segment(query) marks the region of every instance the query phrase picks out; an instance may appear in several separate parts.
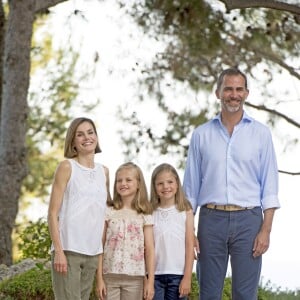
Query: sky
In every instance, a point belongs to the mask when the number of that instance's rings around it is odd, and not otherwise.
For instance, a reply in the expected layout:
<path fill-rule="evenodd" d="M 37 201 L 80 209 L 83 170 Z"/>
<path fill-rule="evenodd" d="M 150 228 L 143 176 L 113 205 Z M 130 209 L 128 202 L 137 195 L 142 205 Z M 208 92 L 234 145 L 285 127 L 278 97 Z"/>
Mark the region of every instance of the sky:
<path fill-rule="evenodd" d="M 81 101 L 100 99 L 100 106 L 85 115 L 92 118 L 96 122 L 102 150 L 101 154 L 96 156 L 96 160 L 109 167 L 112 183 L 116 168 L 124 162 L 123 149 L 117 132 L 121 125 L 116 116 L 117 107 L 121 106 L 124 114 L 128 113 L 134 105 L 136 112 L 143 114 L 144 121 L 153 123 L 153 115 L 156 121 L 153 125 L 158 131 L 163 129 L 164 121 L 153 102 L 142 106 L 137 100 L 137 80 L 139 73 L 139 63 L 149 61 L 164 46 L 158 41 L 150 40 L 136 27 L 135 23 L 118 8 L 114 1 L 99 2 L 91 0 L 87 1 L 73 0 L 56 6 L 52 11 L 53 17 L 47 28 L 53 35 L 57 46 L 62 45 L 67 32 L 72 28 L 72 44 L 81 52 L 82 68 L 90 68 L 96 53 L 99 57 L 98 66 L 93 80 L 82 87 Z M 282 207 L 276 212 L 271 235 L 271 244 L 268 252 L 263 256 L 262 283 L 266 284 L 269 280 L 274 288 L 289 289 L 300 289 L 300 248 L 299 235 L 296 230 L 300 227 L 300 221 L 299 214 L 300 210 L 299 191 L 300 177 L 280 174 L 280 187 L 279 196 Z M 283 123 L 273 136 L 279 169 L 294 171 L 300 171 L 299 151 L 300 146 L 288 147 L 288 154 L 283 152 L 282 141 L 286 135 L 292 134 L 300 139 L 300 130 L 292 132 Z M 167 156 L 156 156 L 143 150 L 136 158 L 135 162 L 142 167 L 147 183 L 150 182 L 151 171 L 144 166 L 152 159 L 154 165 L 163 162 L 168 162 L 175 165 L 176 158 Z M 299 104 L 292 103 L 284 108 L 290 116 L 299 119 Z M 42 208 L 35 202 L 30 209 L 33 215 L 40 217 L 46 216 L 46 207 Z M 174 94 L 168 96 L 183 98 L 194 101 L 194 96 L 180 89 Z M 295 82 L 286 82 L 285 87 L 294 93 L 299 101 L 300 91 L 296 86 Z M 84 20 L 79 21 L 78 18 L 69 17 L 74 9 L 79 9 L 84 15 Z M 73 110 L 73 117 L 83 116 L 79 106 Z M 264 121 L 263 116 L 257 113 L 253 116 L 259 120 Z M 249 99 L 256 96 L 255 89 L 252 93 L 250 81 L 250 94 Z M 272 88 L 275 92 L 282 87 L 275 83 Z"/>

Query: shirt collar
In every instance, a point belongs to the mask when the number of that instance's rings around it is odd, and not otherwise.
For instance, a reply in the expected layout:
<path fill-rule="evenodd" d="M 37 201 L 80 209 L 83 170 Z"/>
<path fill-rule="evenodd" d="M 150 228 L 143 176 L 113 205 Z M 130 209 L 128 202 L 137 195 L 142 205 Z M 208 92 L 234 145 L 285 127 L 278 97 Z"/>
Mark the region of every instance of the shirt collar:
<path fill-rule="evenodd" d="M 244 110 L 243 113 L 243 114 L 241 122 L 253 122 L 253 118 L 248 115 Z M 214 122 L 217 121 L 221 124 L 222 124 L 221 119 L 221 113 L 220 113 L 217 115 L 212 119 Z"/>

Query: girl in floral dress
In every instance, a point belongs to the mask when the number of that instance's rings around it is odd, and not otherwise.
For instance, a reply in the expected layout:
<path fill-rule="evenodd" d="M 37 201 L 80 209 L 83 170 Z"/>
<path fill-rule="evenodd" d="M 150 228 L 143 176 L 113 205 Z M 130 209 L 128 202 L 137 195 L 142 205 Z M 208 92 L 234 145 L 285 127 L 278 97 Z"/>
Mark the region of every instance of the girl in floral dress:
<path fill-rule="evenodd" d="M 141 169 L 133 163 L 129 162 L 122 165 L 116 171 L 114 186 L 114 194 L 112 202 L 106 213 L 103 237 L 104 251 L 103 260 L 100 259 L 97 274 L 97 291 L 99 299 L 118 300 L 142 300 L 140 299 L 152 300 L 154 293 L 154 245 L 153 228 L 152 209 L 148 199 L 146 186 Z"/>

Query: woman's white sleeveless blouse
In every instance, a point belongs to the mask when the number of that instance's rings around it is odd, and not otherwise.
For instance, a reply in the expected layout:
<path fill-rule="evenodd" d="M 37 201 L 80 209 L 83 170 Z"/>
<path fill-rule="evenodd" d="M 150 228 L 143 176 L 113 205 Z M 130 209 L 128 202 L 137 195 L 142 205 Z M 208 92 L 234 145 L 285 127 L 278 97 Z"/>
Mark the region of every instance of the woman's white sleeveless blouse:
<path fill-rule="evenodd" d="M 87 255 L 96 255 L 103 252 L 102 241 L 102 237 L 107 196 L 106 178 L 103 166 L 97 163 L 93 169 L 84 167 L 71 158 L 70 161 L 72 169 L 70 178 L 66 188 L 59 216 L 59 227 L 61 240 L 63 249 L 65 250 Z"/>

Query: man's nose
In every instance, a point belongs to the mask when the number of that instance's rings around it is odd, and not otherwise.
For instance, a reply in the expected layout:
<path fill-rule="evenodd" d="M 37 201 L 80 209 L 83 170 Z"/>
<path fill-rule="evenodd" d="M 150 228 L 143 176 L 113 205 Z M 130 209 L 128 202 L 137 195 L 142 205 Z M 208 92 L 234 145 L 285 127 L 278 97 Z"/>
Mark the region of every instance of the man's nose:
<path fill-rule="evenodd" d="M 236 99 L 238 96 L 238 92 L 236 90 L 232 90 L 231 95 L 232 98 Z"/>

